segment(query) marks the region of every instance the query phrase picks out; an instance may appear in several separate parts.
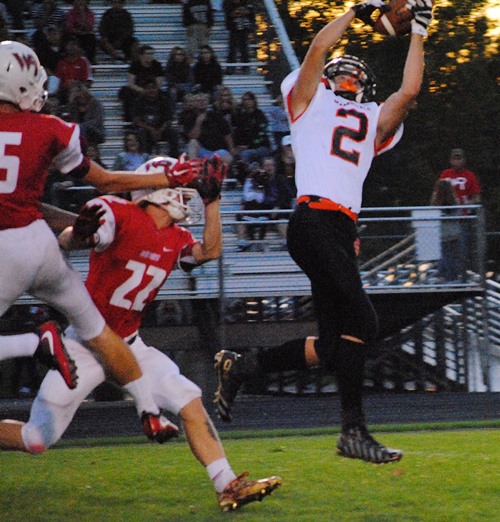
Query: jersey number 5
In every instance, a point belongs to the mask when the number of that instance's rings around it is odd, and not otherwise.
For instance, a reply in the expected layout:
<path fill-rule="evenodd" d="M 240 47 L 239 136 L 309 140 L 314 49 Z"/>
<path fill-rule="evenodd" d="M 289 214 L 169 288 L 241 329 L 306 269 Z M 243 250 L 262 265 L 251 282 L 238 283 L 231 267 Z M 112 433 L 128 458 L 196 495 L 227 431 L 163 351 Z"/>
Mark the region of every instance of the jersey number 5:
<path fill-rule="evenodd" d="M 354 149 L 346 150 L 348 149 L 342 147 L 344 138 L 347 138 L 352 141 L 360 143 L 365 140 L 367 134 L 368 120 L 365 114 L 352 109 L 339 109 L 337 112 L 337 117 L 344 118 L 351 116 L 358 119 L 359 123 L 357 128 L 343 126 L 339 126 L 334 129 L 333 134 L 331 153 L 343 159 L 356 165 L 358 165 L 360 153 Z"/>
<path fill-rule="evenodd" d="M 21 143 L 22 134 L 18 132 L 0 132 L 0 193 L 6 194 L 10 194 L 15 191 L 19 175 L 20 161 L 19 157 L 5 154 L 5 149 L 7 145 L 20 145 Z"/>

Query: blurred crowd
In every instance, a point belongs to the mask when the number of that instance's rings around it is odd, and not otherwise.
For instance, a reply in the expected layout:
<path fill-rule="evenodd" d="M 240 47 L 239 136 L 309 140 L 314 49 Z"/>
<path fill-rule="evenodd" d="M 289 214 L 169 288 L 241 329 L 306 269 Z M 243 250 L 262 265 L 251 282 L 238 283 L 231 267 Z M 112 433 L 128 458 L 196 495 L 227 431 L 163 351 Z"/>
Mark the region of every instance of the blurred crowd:
<path fill-rule="evenodd" d="M 0 29 L 3 39 L 20 40 L 36 51 L 49 76 L 48 86 L 49 98 L 43 111 L 80 124 L 82 145 L 85 153 L 103 166 L 117 170 L 134 170 L 146 160 L 157 155 L 178 156 L 185 152 L 191 158 L 219 154 L 229 166 L 229 176 L 243 192 L 242 209 L 263 210 L 290 208 L 293 198 L 293 175 L 291 147 L 286 141 L 289 130 L 282 100 L 278 98 L 272 108 L 261 110 L 257 94 L 251 91 L 244 92 L 238 100 L 224 81 L 229 74 L 249 74 L 253 51 L 251 45 L 255 30 L 255 9 L 253 0 L 224 0 L 216 5 L 223 13 L 229 42 L 226 56 L 218 56 L 209 43 L 215 16 L 211 0 L 182 0 L 180 7 L 185 34 L 185 46 L 176 45 L 171 48 L 164 64 L 159 60 L 154 46 L 141 42 L 135 33 L 135 21 L 124 0 L 110 0 L 108 8 L 99 16 L 93 11 L 91 0 L 19 0 L 0 2 Z M 106 142 L 105 107 L 93 91 L 93 67 L 101 63 L 124 64 L 127 68 L 126 84 L 117 87 L 116 95 L 123 110 L 123 146 L 110 165 L 103 165 L 99 148 Z M 51 203 L 75 211 L 89 198 L 96 194 L 95 190 L 78 186 L 78 180 L 69 181 L 53 172 L 45 195 Z M 243 225 L 243 221 L 253 221 L 255 216 L 242 217 L 242 225 L 237 228 L 243 250 L 254 235 L 255 227 Z M 257 237 L 266 235 L 261 226 Z"/>

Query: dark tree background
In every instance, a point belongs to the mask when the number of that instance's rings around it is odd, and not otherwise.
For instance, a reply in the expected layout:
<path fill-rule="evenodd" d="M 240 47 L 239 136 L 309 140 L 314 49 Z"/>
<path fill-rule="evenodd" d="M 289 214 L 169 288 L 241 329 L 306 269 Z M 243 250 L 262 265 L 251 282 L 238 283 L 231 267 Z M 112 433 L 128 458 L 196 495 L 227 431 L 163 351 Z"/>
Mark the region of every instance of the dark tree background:
<path fill-rule="evenodd" d="M 438 0 L 435 4 L 434 13 L 435 21 L 425 44 L 426 69 L 423 87 L 416 107 L 406 119 L 404 136 L 397 148 L 375 160 L 365 185 L 364 206 L 428 205 L 433 185 L 440 171 L 447 167 L 451 148 L 458 147 L 465 149 L 467 156 L 467 166 L 478 175 L 483 189 L 482 199 L 486 209 L 488 231 L 500 231 L 500 189 L 498 185 L 500 170 L 500 102 L 499 89 L 500 71 L 498 2 L 494 0 L 460 0 L 446 3 Z M 382 101 L 400 86 L 409 37 L 390 38 L 374 34 L 370 28 L 359 23 L 349 29 L 334 54 L 349 53 L 360 57 L 372 67 L 377 77 L 377 99 Z M 325 2 L 277 0 L 278 6 L 300 61 L 303 57 L 313 36 L 327 23 L 345 10 L 345 3 L 341 1 Z M 499 241 L 491 239 L 489 257 L 498 257 Z M 487 17 L 487 9 L 497 8 L 496 20 Z"/>

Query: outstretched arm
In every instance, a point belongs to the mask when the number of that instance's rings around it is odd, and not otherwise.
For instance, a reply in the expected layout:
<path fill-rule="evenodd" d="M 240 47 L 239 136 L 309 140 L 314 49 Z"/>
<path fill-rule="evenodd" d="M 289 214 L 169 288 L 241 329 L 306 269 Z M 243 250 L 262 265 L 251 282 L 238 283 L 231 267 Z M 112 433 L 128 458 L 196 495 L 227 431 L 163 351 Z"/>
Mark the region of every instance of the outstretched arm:
<path fill-rule="evenodd" d="M 198 265 L 220 257 L 222 250 L 222 232 L 220 212 L 220 200 L 216 199 L 205 206 L 205 224 L 203 234 L 203 241 L 194 245 L 192 253 L 195 260 Z"/>
<path fill-rule="evenodd" d="M 148 189 L 175 188 L 181 186 L 187 186 L 194 181 L 201 171 L 203 165 L 203 161 L 198 159 L 186 160 L 183 154 L 173 166 L 169 163 L 165 163 L 164 168 L 164 172 L 153 174 L 137 174 L 126 171 L 110 171 L 105 169 L 93 161 L 90 161 L 90 169 L 83 179 L 88 183 L 94 186 L 104 193 L 129 191 L 133 190 Z"/>
<path fill-rule="evenodd" d="M 322 75 L 325 64 L 327 54 L 331 48 L 335 45 L 355 17 L 355 11 L 351 9 L 322 28 L 314 38 L 302 63 L 297 81 L 293 88 L 291 95 L 291 105 L 292 113 L 295 117 L 303 112 L 307 107 L 315 94 Z"/>
<path fill-rule="evenodd" d="M 291 102 L 292 114 L 296 116 L 302 113 L 307 107 L 316 92 L 319 83 L 321 79 L 327 55 L 330 50 L 338 41 L 347 28 L 354 19 L 358 18 L 362 20 L 366 23 L 370 14 L 377 8 L 382 8 L 386 5 L 383 0 L 369 0 L 351 7 L 348 11 L 322 28 L 314 38 L 302 63 L 297 81 L 291 93 Z"/>
<path fill-rule="evenodd" d="M 423 78 L 424 64 L 424 55 L 423 42 L 427 34 L 427 29 L 432 19 L 432 0 L 408 0 L 408 4 L 413 12 L 411 40 L 405 64 L 402 82 L 400 89 L 389 97 L 382 107 L 377 129 L 376 145 L 379 146 L 391 136 L 402 122 L 413 105 L 420 91 Z"/>
<path fill-rule="evenodd" d="M 404 69 L 402 83 L 400 89 L 389 97 L 382 106 L 378 124 L 376 141 L 377 147 L 394 134 L 397 128 L 403 121 L 411 108 L 415 102 L 420 90 L 423 77 L 424 64 L 423 37 L 418 34 L 412 34 L 410 45 Z"/>

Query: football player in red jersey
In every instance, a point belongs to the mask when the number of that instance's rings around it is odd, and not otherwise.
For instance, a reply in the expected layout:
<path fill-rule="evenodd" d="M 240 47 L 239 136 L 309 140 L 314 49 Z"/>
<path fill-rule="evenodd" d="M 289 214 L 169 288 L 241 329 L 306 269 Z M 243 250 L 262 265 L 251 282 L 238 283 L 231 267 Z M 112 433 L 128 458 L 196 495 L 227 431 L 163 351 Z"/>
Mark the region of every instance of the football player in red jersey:
<path fill-rule="evenodd" d="M 99 355 L 110 373 L 134 398 L 147 435 L 151 437 L 162 436 L 159 408 L 155 403 L 147 382 L 141 376 L 141 370 L 127 344 L 109 328 L 93 303 L 77 272 L 72 270 L 61 253 L 54 235 L 42 215 L 40 203 L 49 167 L 80 178 L 104 192 L 123 191 L 145 188 L 174 187 L 192 182 L 199 171 L 200 162 L 179 162 L 173 167 L 166 167 L 165 172 L 148 175 L 139 175 L 128 172 L 110 172 L 84 157 L 81 151 L 78 125 L 66 122 L 54 116 L 38 114 L 48 96 L 45 87 L 47 76 L 36 55 L 30 48 L 18 42 L 2 41 L 0 45 L 0 260 L 0 316 L 24 293 L 28 293 L 61 311 L 74 326 L 89 348 Z M 69 387 L 76 387 L 76 377 L 71 359 L 67 355 L 54 323 L 43 324 L 38 332 L 0 337 L 0 360 L 14 357 L 38 355 L 58 369 Z M 47 218 L 54 219 L 53 213 Z"/>
<path fill-rule="evenodd" d="M 432 0 L 407 0 L 413 14 L 409 47 L 400 88 L 381 105 L 374 102 L 375 78 L 369 67 L 356 57 L 344 55 L 334 59 L 325 65 L 327 55 L 356 17 L 364 18 L 385 3 L 380 0 L 368 0 L 353 7 L 319 31 L 311 43 L 301 67 L 283 79 L 281 88 L 290 121 L 292 146 L 296 162 L 297 205 L 290 219 L 287 241 L 290 254 L 310 279 L 318 321 L 319 338 L 296 339 L 258 353 L 241 355 L 228 351 L 221 351 L 215 357 L 220 382 L 215 398 L 221 418 L 231 421 L 231 406 L 242 382 L 258 371 L 266 373 L 322 366 L 336 375 L 342 411 L 342 432 L 337 443 L 338 453 L 342 456 L 378 463 L 397 461 L 403 456 L 401 451 L 385 447 L 374 439 L 367 430 L 362 403 L 364 368 L 367 346 L 377 338 L 378 321 L 375 311 L 364 289 L 357 266 L 355 248 L 357 215 L 361 207 L 363 184 L 374 157 L 395 145 L 402 135 L 402 123 L 420 91 L 424 66 L 423 41 L 432 18 Z"/>
<path fill-rule="evenodd" d="M 220 184 L 216 184 L 205 199 L 203 241 L 197 242 L 190 232 L 176 223 L 183 222 L 197 222 L 203 212 L 203 204 L 197 191 L 189 188 L 165 189 L 153 191 L 132 202 L 113 196 L 102 196 L 89 201 L 79 215 L 86 219 L 93 215 L 101 222 L 95 233 L 77 237 L 72 226 L 61 233 L 59 241 L 63 249 L 79 249 L 91 246 L 89 272 L 86 285 L 94 301 L 110 327 L 126 341 L 139 362 L 144 377 L 149 380 L 157 405 L 180 416 L 190 448 L 195 456 L 204 466 L 215 488 L 221 509 L 229 510 L 267 495 L 280 485 L 281 479 L 277 477 L 248 481 L 235 475 L 228 462 L 216 431 L 202 403 L 200 388 L 181 374 L 178 367 L 168 356 L 154 348 L 146 345 L 139 335 L 139 328 L 146 305 L 154 300 L 160 288 L 176 265 L 193 267 L 219 257 L 222 249 L 222 237 L 219 202 Z M 57 371 L 48 372 L 34 401 L 29 421 L 26 425 L 0 422 L 0 447 L 27 451 L 33 448 L 42 451 L 55 443 L 66 429 L 80 404 L 93 389 L 105 380 L 105 372 L 98 360 L 84 348 L 74 327 L 70 326 L 66 332 L 65 342 L 69 353 L 77 363 L 80 375 L 78 385 L 74 390 L 67 389 Z M 160 159 L 156 158 L 147 163 L 143 171 L 163 169 Z"/>

